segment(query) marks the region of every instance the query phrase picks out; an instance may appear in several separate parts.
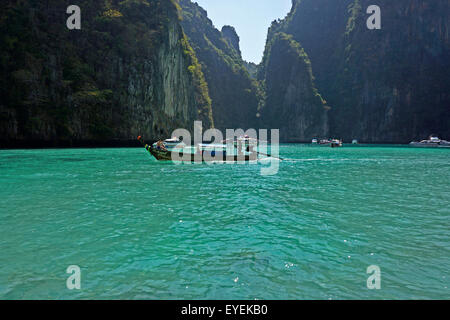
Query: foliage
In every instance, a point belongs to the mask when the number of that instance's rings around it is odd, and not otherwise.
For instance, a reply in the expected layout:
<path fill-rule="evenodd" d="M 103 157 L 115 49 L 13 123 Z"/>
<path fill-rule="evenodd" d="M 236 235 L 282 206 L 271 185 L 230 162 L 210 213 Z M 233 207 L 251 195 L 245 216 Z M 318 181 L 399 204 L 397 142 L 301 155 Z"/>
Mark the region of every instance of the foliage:
<path fill-rule="evenodd" d="M 275 92 L 284 92 L 284 86 L 271 93 L 268 80 L 277 70 L 266 70 L 273 60 L 275 34 L 288 33 L 307 53 L 314 79 L 312 92 L 316 95 L 323 94 L 327 101 L 323 101 L 324 106 L 329 109 L 328 120 L 329 135 L 341 137 L 347 140 L 356 139 L 371 142 L 406 142 L 427 137 L 431 133 L 450 138 L 450 115 L 448 111 L 450 84 L 447 80 L 450 60 L 448 34 L 449 25 L 447 1 L 424 0 L 408 2 L 381 0 L 377 3 L 382 9 L 382 30 L 368 30 L 366 26 L 367 15 L 364 10 L 374 3 L 369 0 L 295 0 L 291 11 L 284 20 L 273 22 L 269 32 L 263 62 L 258 71 L 258 77 L 265 85 L 268 97 Z M 280 57 L 276 62 L 279 69 L 283 67 Z M 283 46 L 286 56 L 292 48 Z M 285 75 L 280 81 L 287 82 L 289 75 Z"/>
<path fill-rule="evenodd" d="M 261 97 L 258 82 L 251 78 L 243 60 L 236 42 L 229 41 L 222 32 L 214 27 L 206 12 L 197 4 L 189 0 L 180 0 L 182 11 L 182 19 L 181 23 L 190 43 L 201 66 L 207 82 L 212 104 L 213 115 L 215 127 L 220 129 L 256 127 L 257 123 L 256 114 Z M 233 32 L 234 28 L 228 26 L 225 30 Z"/>
<path fill-rule="evenodd" d="M 165 115 L 155 116 L 164 102 L 159 92 L 163 91 L 159 70 L 160 52 L 171 50 L 183 57 L 187 72 L 180 76 L 188 78 L 186 93 L 190 112 L 205 115 L 205 124 L 211 122 L 211 101 L 208 94 L 208 87 L 195 54 L 184 37 L 179 22 L 180 7 L 176 0 L 101 0 L 97 1 L 81 0 L 75 3 L 82 8 L 82 29 L 69 31 L 65 26 L 66 3 L 53 0 L 47 1 L 26 0 L 22 1 L 10 1 L 1 5 L 0 18 L 0 111 L 1 117 L 0 126 L 6 127 L 2 121 L 11 121 L 12 116 L 17 123 L 17 132 L 7 132 L 8 138 L 34 139 L 96 139 L 131 138 L 129 133 L 144 127 L 145 132 L 152 132 L 152 121 L 166 122 L 167 131 L 186 124 L 179 114 L 170 119 Z M 178 46 L 172 48 L 169 42 L 169 31 L 183 39 Z M 139 88 L 140 92 L 136 93 L 132 87 L 136 85 L 144 86 L 144 81 L 150 89 Z M 141 83 L 131 83 L 130 77 L 138 78 Z"/>
<path fill-rule="evenodd" d="M 196 90 L 196 102 L 198 106 L 198 114 L 204 119 L 208 119 L 208 122 L 212 124 L 212 128 L 214 121 L 213 121 L 211 105 L 212 103 L 209 93 L 208 86 L 201 69 L 201 66 L 196 56 L 194 51 L 190 45 L 187 37 L 184 33 L 181 40 L 182 46 L 185 54 L 189 59 L 190 63 L 188 69 L 194 82 Z"/>

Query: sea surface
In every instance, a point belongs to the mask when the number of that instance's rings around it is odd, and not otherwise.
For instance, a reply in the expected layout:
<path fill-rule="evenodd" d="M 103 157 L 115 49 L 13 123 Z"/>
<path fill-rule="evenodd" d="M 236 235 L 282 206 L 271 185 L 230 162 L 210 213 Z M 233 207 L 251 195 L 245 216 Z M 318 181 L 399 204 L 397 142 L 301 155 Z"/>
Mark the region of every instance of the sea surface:
<path fill-rule="evenodd" d="M 450 299 L 450 150 L 412 148 L 400 146 L 346 146 L 336 149 L 293 144 L 280 146 L 280 155 L 288 160 L 279 163 L 279 173 L 272 176 L 261 175 L 261 168 L 268 164 L 200 164 L 178 165 L 156 161 L 143 148 L 119 149 L 1 150 L 0 156 L 0 299 L 363 299 Z M 69 265 L 78 265 L 81 271 L 81 290 L 66 288 Z M 367 289 L 368 267 L 374 265 L 380 268 L 381 289 Z"/>

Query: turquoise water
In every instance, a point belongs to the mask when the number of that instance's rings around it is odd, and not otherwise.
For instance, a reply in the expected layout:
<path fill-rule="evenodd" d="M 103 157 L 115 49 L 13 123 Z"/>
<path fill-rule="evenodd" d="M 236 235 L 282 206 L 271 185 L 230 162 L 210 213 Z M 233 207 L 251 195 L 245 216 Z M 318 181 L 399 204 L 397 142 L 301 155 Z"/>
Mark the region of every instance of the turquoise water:
<path fill-rule="evenodd" d="M 450 231 L 450 149 L 417 149 L 393 146 L 328 148 L 297 145 L 282 145 L 280 155 L 290 159 L 280 163 L 279 174 L 272 176 L 260 176 L 261 164 L 251 165 L 179 165 L 157 162 L 143 149 L 0 150 L 0 299 L 336 299 L 450 299 Z M 81 290 L 66 289 L 67 268 L 70 264 L 81 267 Z M 375 264 L 381 268 L 381 290 L 368 290 L 366 268 Z"/>

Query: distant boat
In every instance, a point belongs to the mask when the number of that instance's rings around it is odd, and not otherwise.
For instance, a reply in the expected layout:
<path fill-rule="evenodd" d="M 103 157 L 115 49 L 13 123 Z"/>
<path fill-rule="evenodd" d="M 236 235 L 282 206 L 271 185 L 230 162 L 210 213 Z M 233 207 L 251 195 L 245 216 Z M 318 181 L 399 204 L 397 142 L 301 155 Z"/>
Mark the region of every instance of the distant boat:
<path fill-rule="evenodd" d="M 343 144 L 342 140 L 337 139 L 333 139 L 331 142 L 331 146 L 332 148 L 341 147 L 343 146 Z"/>
<path fill-rule="evenodd" d="M 319 145 L 327 145 L 331 144 L 331 140 L 327 139 L 322 139 L 319 141 Z"/>
<path fill-rule="evenodd" d="M 353 141 L 352 139 L 352 144 L 358 144 L 358 140 L 354 139 Z"/>
<path fill-rule="evenodd" d="M 323 139 L 319 141 L 319 145 L 326 146 L 331 146 L 333 148 L 338 147 L 342 147 L 343 145 L 343 144 L 342 140 L 338 139 Z"/>
<path fill-rule="evenodd" d="M 318 140 L 316 139 L 312 139 L 312 144 L 318 144 Z"/>
<path fill-rule="evenodd" d="M 441 140 L 440 138 L 431 136 L 430 135 L 429 139 L 418 142 L 414 141 L 410 143 L 410 146 L 417 147 L 450 147 L 450 142 L 445 140 Z"/>

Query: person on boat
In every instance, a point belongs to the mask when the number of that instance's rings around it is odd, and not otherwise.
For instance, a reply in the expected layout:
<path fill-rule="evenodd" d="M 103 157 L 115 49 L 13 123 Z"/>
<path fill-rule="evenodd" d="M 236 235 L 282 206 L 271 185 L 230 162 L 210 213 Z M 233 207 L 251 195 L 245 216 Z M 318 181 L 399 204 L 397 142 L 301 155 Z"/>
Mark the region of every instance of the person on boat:
<path fill-rule="evenodd" d="M 162 151 L 167 151 L 167 150 L 164 144 L 164 141 L 160 140 L 156 143 L 156 145 L 157 149 L 164 150 Z"/>

